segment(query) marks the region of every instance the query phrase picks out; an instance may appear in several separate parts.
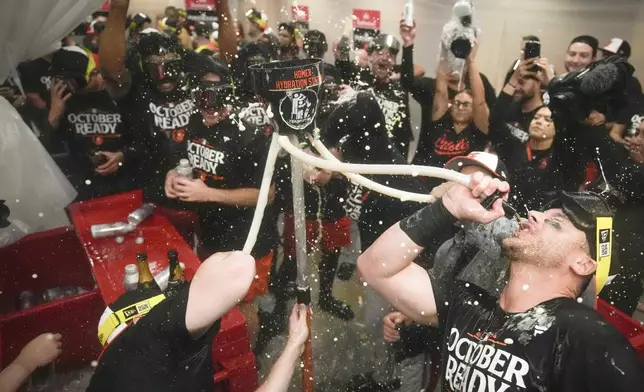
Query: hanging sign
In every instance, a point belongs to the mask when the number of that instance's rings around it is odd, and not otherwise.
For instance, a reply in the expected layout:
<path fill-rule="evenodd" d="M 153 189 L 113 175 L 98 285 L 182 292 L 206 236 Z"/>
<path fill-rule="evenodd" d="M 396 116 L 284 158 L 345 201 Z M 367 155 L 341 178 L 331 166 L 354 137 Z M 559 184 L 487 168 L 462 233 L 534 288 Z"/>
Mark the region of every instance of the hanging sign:
<path fill-rule="evenodd" d="M 217 0 L 185 0 L 185 6 L 188 17 L 189 24 L 193 24 L 196 22 L 217 22 L 218 20 L 217 16 L 216 9 Z"/>
<path fill-rule="evenodd" d="M 381 13 L 377 10 L 359 9 L 353 9 L 353 25 L 354 43 L 356 49 L 363 49 L 367 47 L 375 37 L 377 37 L 380 32 Z"/>
<path fill-rule="evenodd" d="M 294 21 L 295 25 L 300 31 L 303 35 L 309 30 L 310 14 L 309 6 L 301 5 L 294 6 L 291 7 L 292 13 L 292 20 Z"/>

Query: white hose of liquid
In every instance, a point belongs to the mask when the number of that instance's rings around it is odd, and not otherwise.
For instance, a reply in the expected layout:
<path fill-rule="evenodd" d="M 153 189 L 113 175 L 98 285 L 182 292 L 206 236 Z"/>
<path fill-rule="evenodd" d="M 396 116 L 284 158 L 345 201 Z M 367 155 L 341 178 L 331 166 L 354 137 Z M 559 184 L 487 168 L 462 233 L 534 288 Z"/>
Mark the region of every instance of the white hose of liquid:
<path fill-rule="evenodd" d="M 250 230 L 243 248 L 243 253 L 250 254 L 256 242 L 264 214 L 265 209 L 268 202 L 268 196 L 273 176 L 275 165 L 279 152 L 281 149 L 278 142 L 279 134 L 276 132 L 273 134 L 267 158 L 257 203 Z"/>
<path fill-rule="evenodd" d="M 401 165 L 389 164 L 385 165 L 377 164 L 356 164 L 337 162 L 315 157 L 299 149 L 294 145 L 290 141 L 287 136 L 279 136 L 279 143 L 281 147 L 293 156 L 308 164 L 318 168 L 337 172 L 348 173 L 398 175 L 424 176 L 438 178 L 457 183 L 469 187 L 470 181 L 470 176 L 448 169 L 425 166 L 411 165 Z"/>
<path fill-rule="evenodd" d="M 342 173 L 348 178 L 355 183 L 373 190 L 385 195 L 405 201 L 413 201 L 423 203 L 434 203 L 436 200 L 433 196 L 425 194 L 414 193 L 400 190 L 386 186 L 366 178 L 358 174 L 350 173 Z M 340 162 L 326 147 L 320 140 L 312 137 L 308 137 L 312 144 L 317 150 L 323 158 L 333 162 Z"/>

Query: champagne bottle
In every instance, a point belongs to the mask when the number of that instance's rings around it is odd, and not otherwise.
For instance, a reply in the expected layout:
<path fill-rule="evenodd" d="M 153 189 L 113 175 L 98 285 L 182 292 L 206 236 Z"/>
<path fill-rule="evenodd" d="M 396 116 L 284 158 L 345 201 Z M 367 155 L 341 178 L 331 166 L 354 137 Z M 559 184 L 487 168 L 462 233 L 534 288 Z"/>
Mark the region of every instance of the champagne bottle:
<path fill-rule="evenodd" d="M 178 259 L 178 254 L 176 250 L 172 249 L 168 251 L 169 267 L 170 275 L 166 292 L 167 296 L 172 296 L 176 294 L 184 285 L 186 281 L 183 270 Z"/>
<path fill-rule="evenodd" d="M 139 253 L 137 256 L 137 265 L 139 274 L 139 278 L 137 287 L 139 290 L 144 289 L 154 289 L 160 292 L 161 291 L 151 272 L 149 267 L 147 255 L 144 253 Z"/>

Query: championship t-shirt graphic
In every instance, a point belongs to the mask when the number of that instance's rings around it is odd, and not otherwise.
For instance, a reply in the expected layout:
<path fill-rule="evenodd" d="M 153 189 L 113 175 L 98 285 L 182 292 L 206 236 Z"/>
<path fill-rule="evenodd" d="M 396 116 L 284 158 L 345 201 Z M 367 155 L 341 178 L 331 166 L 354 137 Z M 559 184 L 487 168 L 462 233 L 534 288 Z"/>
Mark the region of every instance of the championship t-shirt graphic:
<path fill-rule="evenodd" d="M 214 147 L 208 144 L 207 139 L 197 139 L 193 140 L 188 140 L 187 145 L 188 158 L 192 167 L 193 168 L 198 170 L 200 174 L 200 178 L 205 181 L 208 176 L 214 180 L 222 180 L 225 178 L 217 171 L 218 165 L 225 165 L 225 156 L 224 152 L 218 150 Z"/>
<path fill-rule="evenodd" d="M 355 184 L 351 183 L 350 189 L 348 193 L 346 203 L 344 204 L 344 208 L 347 214 L 351 219 L 355 221 L 359 221 L 361 215 L 363 204 L 368 196 L 368 191 L 366 192 L 362 186 Z"/>
<path fill-rule="evenodd" d="M 72 113 L 67 113 L 67 120 L 75 134 L 84 137 L 92 138 L 94 145 L 101 145 L 106 138 L 118 139 L 122 135 L 116 131 L 122 123 L 122 118 L 120 113 L 114 113 L 106 112 L 93 108 L 86 112 Z"/>
<path fill-rule="evenodd" d="M 195 109 L 194 102 L 190 99 L 186 99 L 176 103 L 171 102 L 160 104 L 153 102 L 149 102 L 149 110 L 153 117 L 155 128 L 161 131 L 171 140 L 177 142 L 181 142 L 185 134 L 185 130 Z"/>
<path fill-rule="evenodd" d="M 400 92 L 394 91 L 392 95 L 397 99 L 391 99 L 385 96 L 381 93 L 376 93 L 374 94 L 379 105 L 385 117 L 386 123 L 386 130 L 391 138 L 396 133 L 396 129 L 400 127 L 405 117 L 405 105 L 402 99 L 402 95 L 399 96 Z"/>

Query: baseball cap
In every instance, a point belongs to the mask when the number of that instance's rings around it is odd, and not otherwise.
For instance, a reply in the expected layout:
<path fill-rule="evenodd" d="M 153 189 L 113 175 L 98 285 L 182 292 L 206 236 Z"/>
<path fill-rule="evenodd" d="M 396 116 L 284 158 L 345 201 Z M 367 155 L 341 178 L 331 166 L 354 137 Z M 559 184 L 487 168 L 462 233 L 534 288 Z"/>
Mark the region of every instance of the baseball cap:
<path fill-rule="evenodd" d="M 631 47 L 629 43 L 625 40 L 621 38 L 612 38 L 610 42 L 606 45 L 600 48 L 603 52 L 608 52 L 606 53 L 615 54 L 627 58 L 629 58 L 631 54 Z"/>
<path fill-rule="evenodd" d="M 109 317 L 116 312 L 122 309 L 125 309 L 143 301 L 147 300 L 158 295 L 159 294 L 158 290 L 152 289 L 135 289 L 137 290 L 128 291 L 122 295 L 106 308 L 99 320 L 98 327 L 99 325 L 99 337 L 101 332 L 101 327 L 107 322 Z M 131 324 L 122 322 L 112 330 L 109 336 L 103 337 L 106 344 L 110 343 L 124 330 Z"/>
<path fill-rule="evenodd" d="M 543 210 L 561 208 L 563 212 L 577 229 L 584 232 L 588 241 L 591 256 L 597 263 L 597 269 L 581 297 L 585 303 L 594 305 L 597 295 L 613 276 L 617 274 L 620 268 L 615 250 L 619 248 L 614 239 L 614 232 L 612 226 L 613 211 L 602 195 L 592 192 L 573 192 L 558 191 L 549 194 Z"/>
<path fill-rule="evenodd" d="M 583 43 L 591 47 L 592 48 L 593 56 L 595 56 L 597 51 L 599 48 L 599 43 L 598 39 L 592 36 L 586 35 L 576 36 L 571 42 L 570 45 L 574 44 L 575 43 Z"/>
<path fill-rule="evenodd" d="M 250 8 L 245 14 L 248 19 L 251 23 L 255 23 L 262 31 L 266 30 L 268 27 L 268 17 L 263 13 L 254 8 Z"/>
<path fill-rule="evenodd" d="M 66 46 L 54 53 L 51 64 L 50 75 L 55 77 L 59 77 L 63 79 L 71 79 L 79 81 L 83 85 L 88 82 L 92 72 L 97 69 L 97 63 L 95 57 L 88 49 L 77 46 Z"/>
<path fill-rule="evenodd" d="M 491 172 L 495 177 L 504 181 L 508 181 L 508 170 L 503 162 L 497 155 L 486 152 L 472 152 L 466 156 L 461 156 L 453 158 L 446 163 L 444 167 L 451 170 L 459 171 L 466 166 L 474 166 L 481 167 Z"/>

